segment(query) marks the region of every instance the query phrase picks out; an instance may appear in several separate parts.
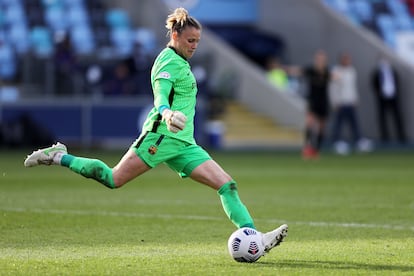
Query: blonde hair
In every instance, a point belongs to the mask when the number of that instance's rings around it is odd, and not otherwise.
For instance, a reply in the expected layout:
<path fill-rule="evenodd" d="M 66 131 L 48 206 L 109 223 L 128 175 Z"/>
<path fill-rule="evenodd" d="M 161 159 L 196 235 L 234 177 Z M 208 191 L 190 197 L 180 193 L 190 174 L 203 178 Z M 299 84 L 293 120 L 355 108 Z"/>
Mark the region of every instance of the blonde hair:
<path fill-rule="evenodd" d="M 168 31 L 167 35 L 170 35 L 175 31 L 180 34 L 185 28 L 189 26 L 201 30 L 202 27 L 198 20 L 191 16 L 189 14 L 187 10 L 181 7 L 180 8 L 176 8 L 167 18 L 165 27 L 169 30 Z"/>

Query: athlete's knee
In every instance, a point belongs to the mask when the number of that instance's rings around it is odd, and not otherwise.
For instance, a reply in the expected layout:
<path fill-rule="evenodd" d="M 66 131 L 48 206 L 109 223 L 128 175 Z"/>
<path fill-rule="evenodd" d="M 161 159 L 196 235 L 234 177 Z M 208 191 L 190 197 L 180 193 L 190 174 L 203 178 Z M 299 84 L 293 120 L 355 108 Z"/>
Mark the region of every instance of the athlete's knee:
<path fill-rule="evenodd" d="M 120 178 L 117 174 L 113 174 L 112 176 L 113 182 L 112 180 L 113 186 L 109 188 L 113 189 L 117 189 L 120 188 L 125 185 L 128 181 L 127 181 L 121 177 Z"/>

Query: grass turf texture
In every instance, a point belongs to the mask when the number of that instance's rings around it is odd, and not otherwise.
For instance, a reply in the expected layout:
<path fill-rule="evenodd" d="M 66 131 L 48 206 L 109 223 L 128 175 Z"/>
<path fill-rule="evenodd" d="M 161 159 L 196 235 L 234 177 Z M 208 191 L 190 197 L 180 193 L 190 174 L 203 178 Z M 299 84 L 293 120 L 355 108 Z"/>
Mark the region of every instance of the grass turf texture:
<path fill-rule="evenodd" d="M 250 210 L 260 231 L 268 231 L 285 222 L 289 224 L 289 236 L 283 244 L 253 264 L 241 264 L 232 260 L 227 251 L 227 239 L 235 228 L 226 218 L 215 191 L 188 180 L 182 180 L 165 166 L 160 166 L 118 190 L 111 190 L 60 167 L 24 168 L 22 162 L 26 152 L 1 151 L 0 157 L 0 275 L 345 275 L 414 275 L 414 188 L 413 153 L 377 153 L 344 157 L 325 155 L 317 162 L 303 162 L 297 153 L 214 153 L 214 157 L 239 183 L 240 196 Z M 119 152 L 83 152 L 82 155 L 101 158 L 113 166 L 123 154 Z"/>

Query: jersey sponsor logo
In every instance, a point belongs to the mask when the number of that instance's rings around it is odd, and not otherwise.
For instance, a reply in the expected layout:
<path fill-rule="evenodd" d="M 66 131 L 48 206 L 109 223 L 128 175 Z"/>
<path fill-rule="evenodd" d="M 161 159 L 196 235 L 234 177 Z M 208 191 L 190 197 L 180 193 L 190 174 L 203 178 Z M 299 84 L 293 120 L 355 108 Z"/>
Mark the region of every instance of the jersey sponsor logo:
<path fill-rule="evenodd" d="M 170 79 L 171 76 L 169 72 L 163 71 L 165 72 L 160 72 L 159 75 L 160 78 L 169 79 Z"/>

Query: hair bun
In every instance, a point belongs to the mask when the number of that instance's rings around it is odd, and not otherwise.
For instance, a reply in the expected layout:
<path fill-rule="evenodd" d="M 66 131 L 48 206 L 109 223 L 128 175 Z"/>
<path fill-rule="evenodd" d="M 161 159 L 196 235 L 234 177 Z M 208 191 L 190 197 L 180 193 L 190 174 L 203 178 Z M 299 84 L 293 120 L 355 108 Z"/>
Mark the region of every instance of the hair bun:
<path fill-rule="evenodd" d="M 175 9 L 174 13 L 176 16 L 177 23 L 178 22 L 185 22 L 187 20 L 188 16 L 188 11 L 185 9 L 181 7 L 182 8 L 179 8 Z"/>
<path fill-rule="evenodd" d="M 196 19 L 189 15 L 188 11 L 184 8 L 181 7 L 177 8 L 167 17 L 165 26 L 168 30 L 168 34 L 172 35 L 171 34 L 176 31 L 176 32 L 181 33 L 183 29 L 184 29 L 189 26 L 194 27 L 201 30 L 202 26 L 201 25 Z"/>
<path fill-rule="evenodd" d="M 166 27 L 168 30 L 172 30 L 178 23 L 180 27 L 184 27 L 183 26 L 188 19 L 188 11 L 185 9 L 181 7 L 180 8 L 176 8 L 173 13 L 168 16 L 166 23 Z"/>

